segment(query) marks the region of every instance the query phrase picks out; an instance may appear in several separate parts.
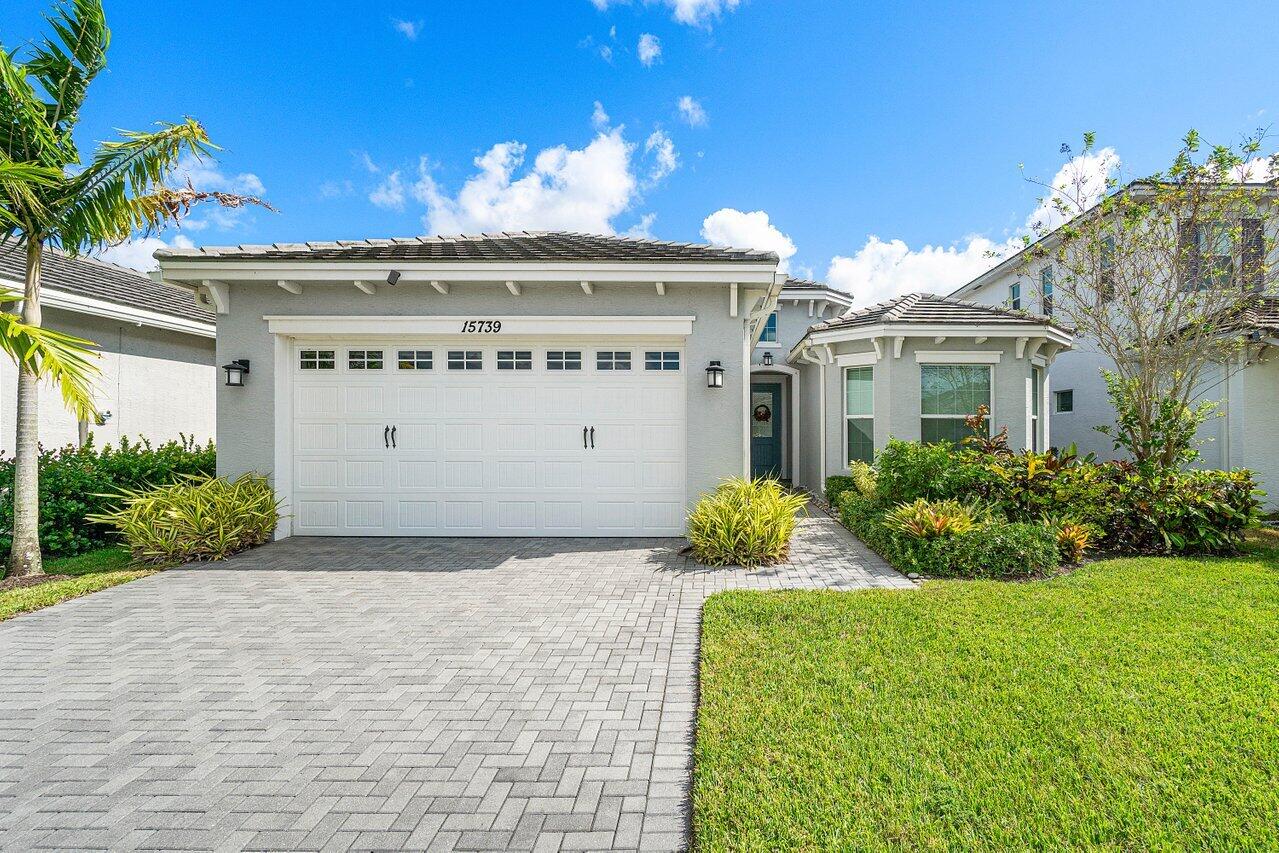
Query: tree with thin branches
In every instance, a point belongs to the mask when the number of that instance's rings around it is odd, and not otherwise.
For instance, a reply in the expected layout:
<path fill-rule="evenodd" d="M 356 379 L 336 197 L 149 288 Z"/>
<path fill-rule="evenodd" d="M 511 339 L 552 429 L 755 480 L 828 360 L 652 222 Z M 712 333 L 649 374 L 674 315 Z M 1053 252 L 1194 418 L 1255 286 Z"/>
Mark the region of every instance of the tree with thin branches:
<path fill-rule="evenodd" d="M 141 234 L 150 234 L 182 218 L 194 205 L 208 201 L 230 207 L 265 203 L 255 197 L 164 186 L 183 154 L 204 158 L 216 150 L 203 127 L 191 117 L 176 123 L 158 123 L 152 132 L 121 132 L 118 139 L 99 143 L 86 163 L 73 136 L 92 80 L 106 67 L 110 37 L 101 0 L 66 0 L 45 19 L 52 33 L 17 49 L 0 44 L 0 241 L 7 250 L 25 252 L 25 279 L 20 318 L 0 319 L 0 343 L 18 362 L 17 414 L 13 541 L 8 573 L 18 576 L 42 573 L 38 531 L 38 386 L 43 378 L 58 386 L 67 405 L 82 418 L 92 413 L 93 353 L 85 342 L 41 328 L 41 262 L 46 247 L 56 247 L 72 255 L 83 255 Z"/>

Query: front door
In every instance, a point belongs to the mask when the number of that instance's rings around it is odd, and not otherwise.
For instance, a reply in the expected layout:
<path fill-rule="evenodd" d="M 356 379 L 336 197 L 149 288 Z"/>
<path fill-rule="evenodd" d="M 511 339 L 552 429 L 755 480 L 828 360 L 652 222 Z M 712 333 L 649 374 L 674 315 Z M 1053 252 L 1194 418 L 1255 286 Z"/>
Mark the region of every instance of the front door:
<path fill-rule="evenodd" d="M 749 413 L 751 434 L 751 477 L 771 477 L 780 479 L 782 472 L 782 427 L 781 384 L 776 382 L 756 382 L 751 384 L 751 408 Z"/>

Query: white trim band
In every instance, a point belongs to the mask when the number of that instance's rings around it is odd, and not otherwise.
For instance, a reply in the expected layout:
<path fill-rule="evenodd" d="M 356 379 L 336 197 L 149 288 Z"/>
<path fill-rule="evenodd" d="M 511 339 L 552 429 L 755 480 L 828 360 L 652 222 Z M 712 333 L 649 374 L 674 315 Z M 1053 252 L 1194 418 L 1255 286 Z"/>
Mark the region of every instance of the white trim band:
<path fill-rule="evenodd" d="M 1001 362 L 1002 352 L 996 351 L 915 351 L 916 362 L 922 364 L 996 364 Z"/>
<path fill-rule="evenodd" d="M 269 333 L 277 335 L 325 335 L 432 336 L 451 335 L 471 338 L 500 339 L 504 337 L 564 335 L 579 336 L 618 336 L 685 337 L 692 333 L 695 315 L 673 316 L 521 316 L 469 314 L 440 316 L 307 316 L 265 315 Z M 464 324 L 475 321 L 500 324 L 500 331 L 464 331 Z"/>

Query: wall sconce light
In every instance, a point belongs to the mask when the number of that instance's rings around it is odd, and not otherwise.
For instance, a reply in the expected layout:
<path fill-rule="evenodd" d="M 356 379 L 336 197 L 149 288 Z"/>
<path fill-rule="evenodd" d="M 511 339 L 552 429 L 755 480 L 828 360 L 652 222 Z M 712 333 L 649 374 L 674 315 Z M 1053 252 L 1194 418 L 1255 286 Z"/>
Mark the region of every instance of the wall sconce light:
<path fill-rule="evenodd" d="M 237 359 L 221 367 L 226 373 L 226 386 L 233 387 L 244 387 L 244 378 L 250 371 L 250 362 L 246 359 Z"/>
<path fill-rule="evenodd" d="M 401 272 L 393 270 L 389 272 L 386 279 L 386 283 L 390 286 L 395 286 L 401 278 Z"/>
<path fill-rule="evenodd" d="M 762 360 L 763 366 L 772 366 L 774 361 L 772 351 L 767 351 L 763 355 Z"/>
<path fill-rule="evenodd" d="M 722 388 L 724 381 L 724 368 L 719 360 L 712 360 L 706 369 L 707 375 L 707 388 Z"/>

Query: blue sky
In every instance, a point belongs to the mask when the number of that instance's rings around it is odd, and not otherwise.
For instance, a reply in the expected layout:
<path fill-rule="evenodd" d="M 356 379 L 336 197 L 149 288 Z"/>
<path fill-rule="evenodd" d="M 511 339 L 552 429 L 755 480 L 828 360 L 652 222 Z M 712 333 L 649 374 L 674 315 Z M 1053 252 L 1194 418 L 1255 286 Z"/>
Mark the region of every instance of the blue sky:
<path fill-rule="evenodd" d="M 206 244 L 344 239 L 451 231 L 559 227 L 650 234 L 661 239 L 750 243 L 783 252 L 792 271 L 830 278 L 865 301 L 903 290 L 949 290 L 991 262 L 984 255 L 1023 229 L 1039 195 L 1018 170 L 1049 179 L 1063 162 L 1057 148 L 1093 129 L 1133 177 L 1166 164 L 1187 127 L 1196 127 L 1210 140 L 1231 142 L 1271 122 L 1279 109 L 1274 3 L 909 3 L 768 2 L 764 0 L 557 0 L 553 2 L 208 2 L 106 0 L 113 39 L 109 70 L 96 82 L 80 133 L 86 143 L 154 120 L 196 116 L 225 150 L 218 162 L 189 172 L 198 185 L 261 191 L 281 212 L 229 215 L 201 211 L 187 228 L 160 236 Z M 40 32 L 47 0 L 7 0 L 0 9 L 0 39 L 9 50 Z M 145 264 L 151 240 L 113 253 L 121 261 Z M 646 33 L 661 52 L 641 60 L 640 40 Z"/>

